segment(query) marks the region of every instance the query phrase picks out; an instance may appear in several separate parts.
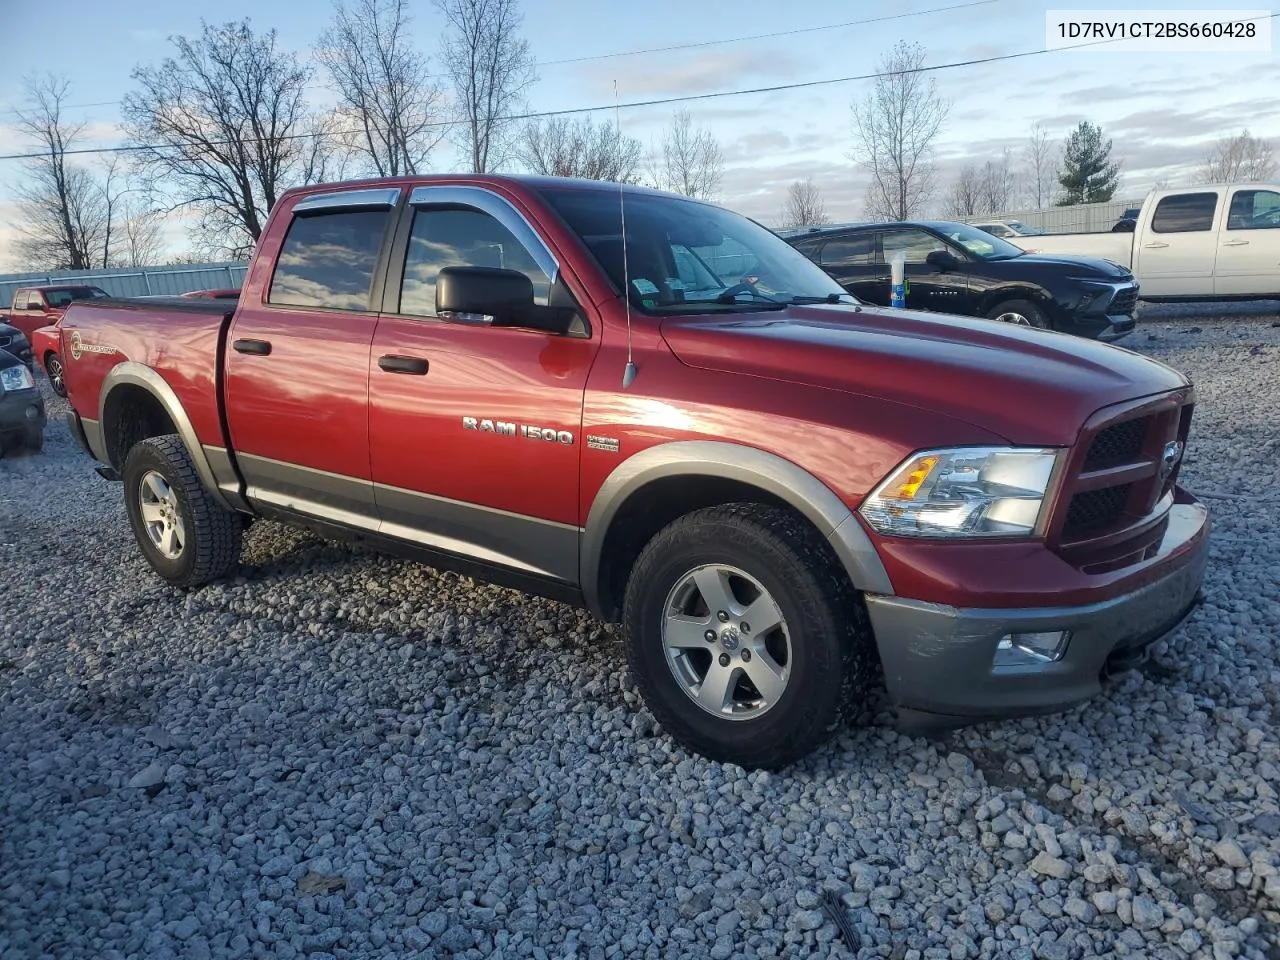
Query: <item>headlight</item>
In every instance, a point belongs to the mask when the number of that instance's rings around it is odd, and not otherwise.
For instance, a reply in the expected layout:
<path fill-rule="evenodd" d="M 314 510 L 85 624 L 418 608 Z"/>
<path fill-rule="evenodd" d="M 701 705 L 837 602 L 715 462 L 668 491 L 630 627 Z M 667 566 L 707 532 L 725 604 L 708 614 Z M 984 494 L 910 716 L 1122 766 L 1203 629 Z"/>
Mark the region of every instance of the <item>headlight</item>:
<path fill-rule="evenodd" d="M 1062 451 L 1054 449 L 1001 447 L 975 447 L 923 451 L 913 455 L 889 475 L 866 499 L 858 510 L 870 525 L 880 533 L 893 536 L 938 538 L 1023 537 L 1035 534 L 1050 482 Z"/>
<path fill-rule="evenodd" d="M 35 384 L 31 373 L 24 365 L 17 365 L 0 370 L 0 388 L 4 391 L 14 391 L 34 388 Z"/>
<path fill-rule="evenodd" d="M 1112 285 L 1091 279 L 1081 278 L 1070 278 L 1084 287 L 1084 291 L 1079 298 L 1077 309 L 1084 310 L 1096 301 L 1102 301 L 1108 304 L 1114 296 L 1116 290 Z"/>

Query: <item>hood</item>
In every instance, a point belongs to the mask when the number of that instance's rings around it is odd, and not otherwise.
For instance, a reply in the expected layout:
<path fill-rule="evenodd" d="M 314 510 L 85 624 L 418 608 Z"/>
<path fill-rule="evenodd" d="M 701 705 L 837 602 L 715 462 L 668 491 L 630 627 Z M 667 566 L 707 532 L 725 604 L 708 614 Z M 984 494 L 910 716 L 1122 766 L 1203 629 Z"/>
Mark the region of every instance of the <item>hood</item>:
<path fill-rule="evenodd" d="M 1134 277 L 1128 268 L 1105 259 L 1095 257 L 1028 253 L 1009 260 L 989 261 L 994 265 L 999 265 L 1002 275 L 1017 276 L 1022 269 L 1030 273 L 1043 275 L 1046 270 L 1056 272 L 1063 276 L 1112 280 L 1129 280 Z"/>
<path fill-rule="evenodd" d="M 956 418 L 1020 444 L 1067 445 L 1073 443 L 1085 419 L 1104 406 L 1190 386 L 1189 381 L 1176 370 L 1128 350 L 1069 335 L 971 318 L 925 312 L 825 306 L 792 307 L 785 311 L 724 317 L 668 318 L 662 325 L 663 336 L 677 358 L 689 366 L 825 387 L 886 400 Z"/>

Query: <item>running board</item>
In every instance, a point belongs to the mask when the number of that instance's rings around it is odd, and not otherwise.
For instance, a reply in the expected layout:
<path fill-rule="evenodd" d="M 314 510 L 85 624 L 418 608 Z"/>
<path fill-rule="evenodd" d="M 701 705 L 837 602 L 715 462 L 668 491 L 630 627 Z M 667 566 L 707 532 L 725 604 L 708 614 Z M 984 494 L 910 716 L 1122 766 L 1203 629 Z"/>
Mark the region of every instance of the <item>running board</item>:
<path fill-rule="evenodd" d="M 99 476 L 108 481 L 119 481 L 123 478 L 112 468 L 107 466 L 98 466 L 94 470 Z"/>

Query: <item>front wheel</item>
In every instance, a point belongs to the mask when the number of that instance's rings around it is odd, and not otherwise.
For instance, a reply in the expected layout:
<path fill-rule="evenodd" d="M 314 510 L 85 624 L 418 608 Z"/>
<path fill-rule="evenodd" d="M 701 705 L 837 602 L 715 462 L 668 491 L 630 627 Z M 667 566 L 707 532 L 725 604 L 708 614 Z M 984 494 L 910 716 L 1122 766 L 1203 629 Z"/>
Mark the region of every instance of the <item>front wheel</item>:
<path fill-rule="evenodd" d="M 243 531 L 236 514 L 220 505 L 203 486 L 187 449 L 177 435 L 145 439 L 131 448 L 125 459 L 123 477 L 127 512 L 136 539 L 150 565 L 162 579 L 177 587 L 192 587 L 213 581 L 229 573 L 237 564 Z"/>
<path fill-rule="evenodd" d="M 838 726 L 845 706 L 864 695 L 872 661 L 870 639 L 856 597 L 819 537 L 800 519 L 780 509 L 754 504 L 735 504 L 696 511 L 675 521 L 658 533 L 641 552 L 628 582 L 624 605 L 625 642 L 629 664 L 650 711 L 679 742 L 708 758 L 751 768 L 777 769 L 798 760 L 822 744 Z"/>
<path fill-rule="evenodd" d="M 54 393 L 61 398 L 67 398 L 67 393 L 64 377 L 64 368 L 59 356 L 55 353 L 49 353 L 44 360 L 45 370 Z"/>
<path fill-rule="evenodd" d="M 1047 316 L 1041 307 L 1031 301 L 1023 300 L 1009 300 L 996 305 L 988 312 L 987 317 L 1000 322 L 1006 322 L 1041 329 L 1050 329 L 1050 324 Z"/>

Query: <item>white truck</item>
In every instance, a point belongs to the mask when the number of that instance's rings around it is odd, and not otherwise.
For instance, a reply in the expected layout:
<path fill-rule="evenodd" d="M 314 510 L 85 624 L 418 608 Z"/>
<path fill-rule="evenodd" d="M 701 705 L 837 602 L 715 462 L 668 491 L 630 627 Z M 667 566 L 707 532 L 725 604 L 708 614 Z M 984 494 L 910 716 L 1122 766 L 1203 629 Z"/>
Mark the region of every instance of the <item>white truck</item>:
<path fill-rule="evenodd" d="M 1153 191 L 1145 198 L 1132 232 L 1055 234 L 1007 238 L 1029 252 L 1099 257 L 1130 268 L 1138 282 L 1142 301 L 1248 300 L 1280 299 L 1280 184 L 1244 184 L 1210 185 Z"/>

